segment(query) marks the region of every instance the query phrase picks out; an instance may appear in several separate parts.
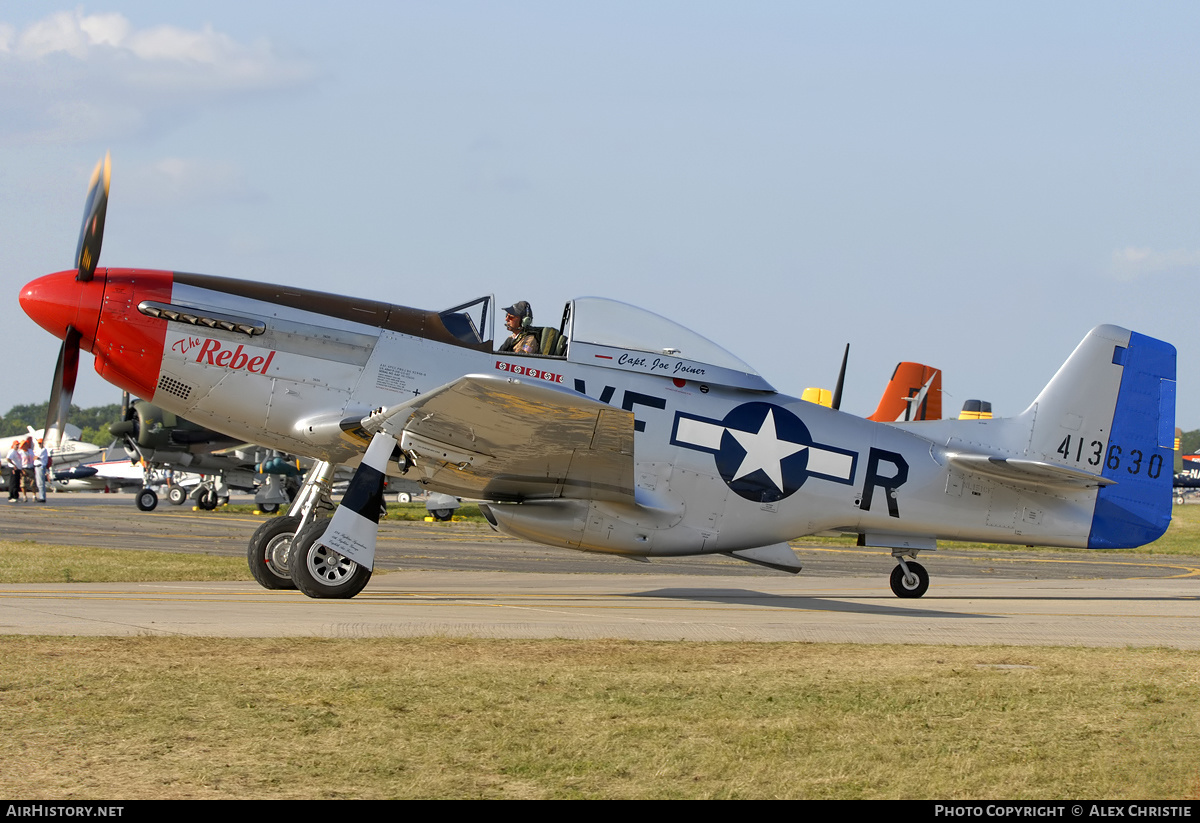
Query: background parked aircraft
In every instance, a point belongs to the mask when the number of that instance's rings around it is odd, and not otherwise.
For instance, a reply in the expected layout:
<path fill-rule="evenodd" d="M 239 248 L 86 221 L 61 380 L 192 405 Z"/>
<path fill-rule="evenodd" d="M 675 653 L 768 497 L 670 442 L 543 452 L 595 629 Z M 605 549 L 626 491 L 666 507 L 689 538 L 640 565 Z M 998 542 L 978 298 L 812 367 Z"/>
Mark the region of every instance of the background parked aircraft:
<path fill-rule="evenodd" d="M 883 422 L 941 419 L 942 410 L 941 371 L 919 363 L 901 362 L 896 366 L 875 410 L 867 419 Z M 812 387 L 804 389 L 800 399 L 839 410 L 849 351 L 847 344 L 835 391 Z"/>
<path fill-rule="evenodd" d="M 1175 469 L 1173 479 L 1173 487 L 1176 504 L 1182 504 L 1200 488 L 1200 454 L 1182 454 L 1182 430 L 1176 427 L 1174 440 L 1175 462 Z"/>
<path fill-rule="evenodd" d="M 95 458 L 101 452 L 101 447 L 77 439 L 81 434 L 79 428 L 73 425 L 68 425 L 63 437 L 51 450 L 52 466 L 68 466 Z M 0 437 L 0 442 L 6 446 L 14 440 L 24 441 L 27 437 L 32 437 L 35 444 L 44 437 L 44 429 L 37 429 L 27 428 L 25 432 L 4 437 Z"/>
<path fill-rule="evenodd" d="M 918 420 L 939 420 L 942 415 L 942 374 L 940 370 L 915 362 L 901 362 L 897 366 L 877 408 L 867 419 L 879 422 L 896 422 Z"/>

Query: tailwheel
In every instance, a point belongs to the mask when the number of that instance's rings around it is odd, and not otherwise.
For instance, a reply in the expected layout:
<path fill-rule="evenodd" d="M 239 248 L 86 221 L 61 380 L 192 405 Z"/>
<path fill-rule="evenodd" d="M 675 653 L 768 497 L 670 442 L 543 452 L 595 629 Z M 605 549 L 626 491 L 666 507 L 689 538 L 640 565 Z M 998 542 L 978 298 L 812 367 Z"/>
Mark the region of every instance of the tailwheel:
<path fill-rule="evenodd" d="M 327 518 L 312 522 L 302 528 L 294 538 L 288 564 L 292 579 L 298 589 L 306 595 L 315 598 L 346 599 L 354 597 L 365 587 L 371 576 L 371 571 L 341 555 L 319 542 L 332 520 Z"/>
<path fill-rule="evenodd" d="M 915 561 L 901 561 L 892 571 L 890 581 L 892 590 L 897 597 L 904 598 L 918 598 L 924 595 L 928 589 L 930 580 L 929 575 L 925 568 Z"/>

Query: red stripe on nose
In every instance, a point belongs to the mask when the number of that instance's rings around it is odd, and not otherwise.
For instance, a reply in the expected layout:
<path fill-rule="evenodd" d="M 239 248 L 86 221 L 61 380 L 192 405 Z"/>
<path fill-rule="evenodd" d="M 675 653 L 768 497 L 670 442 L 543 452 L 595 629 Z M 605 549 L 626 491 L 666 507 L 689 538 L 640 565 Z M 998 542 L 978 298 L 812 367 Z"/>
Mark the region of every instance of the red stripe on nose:
<path fill-rule="evenodd" d="M 106 380 L 144 399 L 153 399 L 161 370 L 167 325 L 166 320 L 145 315 L 137 307 L 144 301 L 171 303 L 173 279 L 172 272 L 132 269 L 111 269 L 107 269 L 107 282 L 93 349 L 96 372 Z"/>

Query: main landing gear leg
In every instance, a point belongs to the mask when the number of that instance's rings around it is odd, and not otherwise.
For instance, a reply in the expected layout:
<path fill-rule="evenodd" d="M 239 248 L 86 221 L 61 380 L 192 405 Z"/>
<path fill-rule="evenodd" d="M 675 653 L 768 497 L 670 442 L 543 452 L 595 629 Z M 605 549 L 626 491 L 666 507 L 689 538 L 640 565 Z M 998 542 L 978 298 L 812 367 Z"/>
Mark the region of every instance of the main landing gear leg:
<path fill-rule="evenodd" d="M 348 599 L 358 594 L 370 580 L 387 467 L 396 448 L 396 441 L 393 435 L 380 431 L 374 435 L 342 499 L 340 506 L 331 519 L 309 523 L 294 538 L 289 559 L 289 570 L 295 587 L 308 597 Z M 365 563 L 361 564 L 349 556 L 341 554 L 339 549 L 346 549 Z M 338 530 L 330 535 L 330 542 L 326 542 L 325 534 L 335 526 Z"/>
<path fill-rule="evenodd" d="M 901 598 L 918 598 L 924 595 L 928 589 L 930 580 L 929 575 L 925 568 L 915 560 L 916 551 L 906 550 L 914 559 L 906 562 L 899 550 L 892 553 L 898 564 L 892 571 L 890 579 L 891 587 L 895 595 Z"/>
<path fill-rule="evenodd" d="M 270 519 L 257 529 L 249 543 L 247 553 L 249 568 L 256 581 L 266 589 L 295 589 L 288 564 L 292 541 L 300 530 L 311 523 L 327 519 L 335 509 L 330 492 L 335 465 L 325 461 L 318 461 L 307 473 L 286 517 Z"/>

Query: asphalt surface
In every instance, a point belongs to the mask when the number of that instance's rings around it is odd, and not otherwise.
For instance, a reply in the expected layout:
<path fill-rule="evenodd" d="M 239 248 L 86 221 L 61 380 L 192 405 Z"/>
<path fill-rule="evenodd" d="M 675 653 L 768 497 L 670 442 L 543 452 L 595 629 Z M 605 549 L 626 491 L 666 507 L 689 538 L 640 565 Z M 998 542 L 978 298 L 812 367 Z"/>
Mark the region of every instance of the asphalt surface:
<path fill-rule="evenodd" d="M 1200 559 L 1159 557 L 1125 552 L 1009 552 L 941 551 L 920 555 L 933 580 L 928 595 L 916 601 L 892 596 L 887 580 L 894 561 L 881 551 L 846 547 L 799 548 L 805 571 L 798 577 L 722 557 L 698 557 L 639 563 L 619 558 L 543 547 L 496 534 L 484 524 L 389 522 L 381 524 L 377 571 L 367 589 L 352 601 L 312 601 L 294 592 L 268 592 L 251 583 L 91 584 L 0 584 L 0 634 L 176 634 L 210 636 L 406 636 L 423 635 L 840 642 L 1200 647 Z M 264 518 L 250 514 L 196 511 L 163 503 L 154 513 L 137 512 L 131 495 L 57 494 L 46 504 L 0 504 L 0 535 L 7 540 L 139 550 L 148 549 L 244 556 L 247 540 Z"/>

